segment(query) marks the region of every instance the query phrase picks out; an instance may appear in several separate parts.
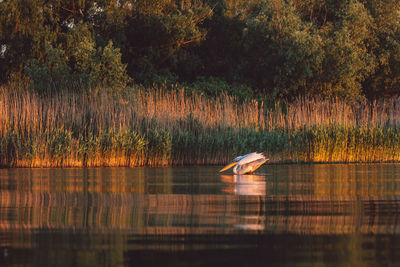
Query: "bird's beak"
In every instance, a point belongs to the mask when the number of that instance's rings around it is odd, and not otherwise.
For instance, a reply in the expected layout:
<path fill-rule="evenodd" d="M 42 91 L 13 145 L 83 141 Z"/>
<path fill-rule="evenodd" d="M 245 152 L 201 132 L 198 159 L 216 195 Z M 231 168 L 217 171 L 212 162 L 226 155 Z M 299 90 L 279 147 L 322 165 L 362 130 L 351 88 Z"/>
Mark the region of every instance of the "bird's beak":
<path fill-rule="evenodd" d="M 233 162 L 231 163 L 230 163 L 224 167 L 224 168 L 219 171 L 220 172 L 222 172 L 236 165 L 238 162 Z"/>

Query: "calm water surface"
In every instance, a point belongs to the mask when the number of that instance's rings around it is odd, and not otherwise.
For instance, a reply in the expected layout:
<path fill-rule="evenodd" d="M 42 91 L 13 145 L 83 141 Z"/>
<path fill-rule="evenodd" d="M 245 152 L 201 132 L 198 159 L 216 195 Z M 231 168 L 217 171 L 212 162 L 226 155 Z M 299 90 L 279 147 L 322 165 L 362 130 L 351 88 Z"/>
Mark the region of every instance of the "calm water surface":
<path fill-rule="evenodd" d="M 392 164 L 370 165 L 265 165 L 254 175 L 235 176 L 228 173 L 223 175 L 217 174 L 220 167 L 105 169 L 0 169 L 0 266 L 23 266 L 220 266 L 225 265 L 238 266 L 291 265 L 374 265 L 389 266 L 400 265 L 400 165 Z"/>

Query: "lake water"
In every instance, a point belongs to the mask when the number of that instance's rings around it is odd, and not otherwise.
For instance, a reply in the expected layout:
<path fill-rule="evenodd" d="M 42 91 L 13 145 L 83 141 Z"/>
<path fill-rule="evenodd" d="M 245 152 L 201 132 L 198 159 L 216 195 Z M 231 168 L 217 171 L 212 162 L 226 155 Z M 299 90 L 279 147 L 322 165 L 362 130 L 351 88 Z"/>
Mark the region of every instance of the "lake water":
<path fill-rule="evenodd" d="M 218 174 L 219 167 L 157 168 L 41 169 L 0 169 L 0 265 L 25 266 L 219 266 L 225 265 L 238 266 L 293 265 L 307 266 L 320 264 L 343 265 L 400 265 L 400 164 L 378 164 L 352 165 L 264 165 L 253 175 L 235 176 L 228 172 L 222 175 Z"/>

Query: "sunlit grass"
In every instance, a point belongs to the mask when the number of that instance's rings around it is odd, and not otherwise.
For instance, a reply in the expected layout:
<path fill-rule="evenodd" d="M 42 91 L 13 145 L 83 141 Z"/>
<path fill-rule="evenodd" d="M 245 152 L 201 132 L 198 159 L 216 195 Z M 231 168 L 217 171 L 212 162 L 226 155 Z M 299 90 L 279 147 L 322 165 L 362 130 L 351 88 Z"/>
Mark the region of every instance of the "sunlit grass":
<path fill-rule="evenodd" d="M 29 90 L 0 87 L 0 165 L 20 167 L 145 166 L 155 166 L 193 164 L 224 164 L 234 156 L 254 151 L 264 152 L 274 162 L 384 162 L 400 160 L 400 99 L 392 99 L 379 102 L 349 104 L 339 100 L 301 99 L 290 104 L 281 101 L 270 108 L 254 100 L 241 102 L 234 97 L 226 95 L 211 98 L 197 94 L 187 94 L 183 88 L 169 89 L 152 88 L 148 90 L 139 87 L 128 89 L 117 96 L 104 93 L 95 94 L 62 92 L 48 96 L 39 95 Z"/>

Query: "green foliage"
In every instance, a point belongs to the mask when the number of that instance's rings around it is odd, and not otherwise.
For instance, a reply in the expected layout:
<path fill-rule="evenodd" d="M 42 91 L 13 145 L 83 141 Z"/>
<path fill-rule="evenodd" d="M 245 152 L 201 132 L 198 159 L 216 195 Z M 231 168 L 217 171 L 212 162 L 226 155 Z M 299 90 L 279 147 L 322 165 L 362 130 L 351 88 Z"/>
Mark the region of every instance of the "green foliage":
<path fill-rule="evenodd" d="M 24 1 L 0 1 L 0 82 L 5 83 L 13 77 L 21 77 L 24 71 L 30 78 L 35 89 L 44 93 L 65 88 L 79 89 L 108 88 L 112 91 L 119 91 L 133 80 L 147 86 L 164 83 L 193 85 L 195 91 L 201 91 L 210 96 L 226 93 L 238 96 L 243 99 L 253 97 L 293 99 L 298 96 L 334 96 L 350 100 L 358 100 L 364 97 L 375 98 L 399 94 L 400 78 L 400 27 L 399 23 L 400 5 L 397 0 L 306 0 L 302 1 L 286 0 L 215 0 L 207 1 L 191 0 L 93 1 L 24 0 Z"/>
<path fill-rule="evenodd" d="M 74 76 L 71 71 L 71 68 L 67 64 L 67 59 L 64 53 L 61 49 L 54 48 L 50 45 L 46 45 L 46 58 L 44 64 L 40 64 L 37 59 L 32 59 L 28 60 L 25 69 L 26 74 L 30 77 L 34 89 L 40 92 L 50 92 L 54 90 L 66 88 L 72 84 L 74 80 Z"/>
<path fill-rule="evenodd" d="M 399 18 L 400 2 L 395 0 L 387 0 L 383 1 L 373 0 L 369 0 L 364 2 L 366 7 L 374 19 L 373 30 L 374 41 L 372 50 L 377 60 L 377 68 L 375 73 L 366 79 L 363 83 L 363 92 L 370 98 L 375 98 L 378 96 L 398 95 L 400 86 L 400 41 L 398 37 L 400 34 L 400 26 L 398 22 Z"/>
<path fill-rule="evenodd" d="M 183 51 L 186 47 L 198 44 L 206 35 L 205 29 L 199 26 L 212 14 L 210 6 L 199 1 L 189 1 L 165 0 L 161 1 L 145 0 L 136 3 L 132 8 L 131 13 L 127 16 L 124 27 L 126 39 L 125 45 L 122 49 L 124 59 L 128 64 L 128 72 L 137 79 L 142 82 L 146 82 L 149 77 L 153 77 L 165 72 L 165 69 L 170 70 L 182 69 L 179 52 Z M 99 27 L 103 29 L 110 26 L 100 23 Z M 115 36 L 113 32 L 108 38 Z"/>
<path fill-rule="evenodd" d="M 327 95 L 333 94 L 342 97 L 352 99 L 359 97 L 361 93 L 362 82 L 368 77 L 373 74 L 376 68 L 376 60 L 374 55 L 370 52 L 369 47 L 372 42 L 372 23 L 373 19 L 363 5 L 356 1 L 351 1 L 345 7 L 341 13 L 341 20 L 335 26 L 338 28 L 334 28 L 326 34 L 325 49 L 327 55 L 324 64 L 325 68 L 323 78 L 322 88 L 326 91 Z"/>
<path fill-rule="evenodd" d="M 164 130 L 152 129 L 151 130 L 147 135 L 148 141 L 148 146 L 147 148 L 149 156 L 148 156 L 150 161 L 168 162 L 171 156 L 172 146 L 172 141 L 171 137 L 170 132 Z"/>
<path fill-rule="evenodd" d="M 127 158 L 129 158 L 133 156 L 135 156 L 143 152 L 148 142 L 143 135 L 138 134 L 136 131 L 125 131 L 127 132 L 120 133 L 119 137 L 120 143 L 120 149 L 125 152 L 124 153 Z"/>
<path fill-rule="evenodd" d="M 212 77 L 207 78 L 203 77 L 199 77 L 198 79 L 189 86 L 189 88 L 199 93 L 205 93 L 206 95 L 213 96 L 222 95 L 220 94 L 226 93 L 237 96 L 238 98 L 242 100 L 246 99 L 250 99 L 254 97 L 253 90 L 252 92 L 251 88 L 245 85 L 238 85 L 230 84 L 225 81 L 218 78 Z"/>
<path fill-rule="evenodd" d="M 254 80 L 259 79 L 258 83 L 262 84 L 268 92 L 278 96 L 295 96 L 301 94 L 308 94 L 307 90 L 312 91 L 315 86 L 316 78 L 320 70 L 324 56 L 323 45 L 322 39 L 319 35 L 317 31 L 313 29 L 311 24 L 302 22 L 300 17 L 297 13 L 293 3 L 290 1 L 279 6 L 274 5 L 272 2 L 266 2 L 262 4 L 257 12 L 247 20 L 246 39 L 245 45 L 248 55 L 251 59 L 250 64 L 247 68 L 253 70 Z"/>
<path fill-rule="evenodd" d="M 120 90 L 125 87 L 130 80 L 126 72 L 126 64 L 122 64 L 121 59 L 121 54 L 119 49 L 114 47 L 111 40 L 103 47 L 96 47 L 95 41 L 92 37 L 92 33 L 89 25 L 82 23 L 75 26 L 67 40 L 66 50 L 71 49 L 70 53 L 72 58 L 73 67 L 78 74 L 82 77 L 85 77 L 89 88 L 102 87 L 106 87 L 115 90 Z"/>
<path fill-rule="evenodd" d="M 58 164 L 62 164 L 63 159 L 67 157 L 70 151 L 71 136 L 71 132 L 63 129 L 53 129 L 52 131 L 48 133 L 48 152 L 50 156 L 51 159 Z"/>
<path fill-rule="evenodd" d="M 36 59 L 28 60 L 24 70 L 31 80 L 35 89 L 41 92 L 50 92 L 54 90 L 73 89 L 87 89 L 100 87 L 118 91 L 125 87 L 130 80 L 126 73 L 126 65 L 121 63 L 121 55 L 118 48 L 114 48 L 111 41 L 103 48 L 96 49 L 94 42 L 88 36 L 84 36 L 75 46 L 71 51 L 71 55 L 67 55 L 65 51 L 60 48 L 55 48 L 48 44 L 46 46 L 46 56 L 45 60 L 42 64 Z"/>
<path fill-rule="evenodd" d="M 92 79 L 92 83 L 106 87 L 106 88 L 119 89 L 119 90 L 125 87 L 130 80 L 126 73 L 126 65 L 121 63 L 121 54 L 119 49 L 113 47 L 112 41 L 109 42 L 103 49 L 99 49 L 98 51 L 96 63 L 92 68 L 96 71 L 90 75 Z"/>
<path fill-rule="evenodd" d="M 23 1 L 4 1 L 0 2 L 0 45 L 4 46 L 6 50 L 0 59 L 0 81 L 5 82 L 14 73 L 21 73 L 28 60 L 34 58 L 41 62 L 45 56 L 45 43 L 54 41 L 57 37 L 59 29 L 58 19 L 54 16 L 53 12 L 49 6 L 45 5 L 43 0 L 25 0 Z"/>

